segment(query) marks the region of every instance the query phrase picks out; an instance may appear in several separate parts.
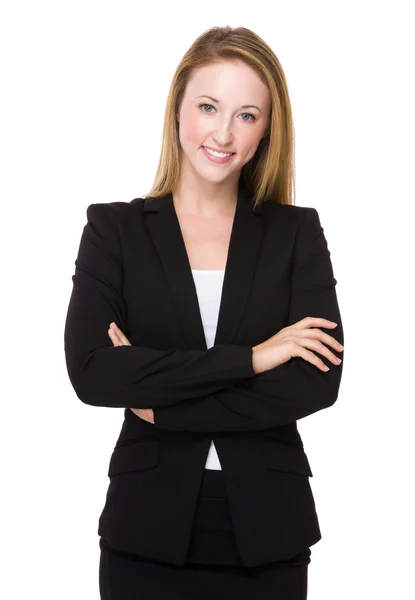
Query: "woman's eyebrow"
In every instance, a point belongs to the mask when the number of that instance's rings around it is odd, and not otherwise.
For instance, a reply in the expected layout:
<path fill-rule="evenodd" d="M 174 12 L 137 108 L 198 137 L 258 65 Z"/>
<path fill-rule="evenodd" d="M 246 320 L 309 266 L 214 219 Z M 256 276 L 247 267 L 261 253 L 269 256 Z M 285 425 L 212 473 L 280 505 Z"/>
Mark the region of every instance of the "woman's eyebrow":
<path fill-rule="evenodd" d="M 203 97 L 208 98 L 214 102 L 217 103 L 220 101 L 208 95 L 201 95 L 196 98 L 200 98 Z M 260 108 L 255 105 L 242 105 L 241 108 L 255 108 L 260 112 L 262 112 Z"/>

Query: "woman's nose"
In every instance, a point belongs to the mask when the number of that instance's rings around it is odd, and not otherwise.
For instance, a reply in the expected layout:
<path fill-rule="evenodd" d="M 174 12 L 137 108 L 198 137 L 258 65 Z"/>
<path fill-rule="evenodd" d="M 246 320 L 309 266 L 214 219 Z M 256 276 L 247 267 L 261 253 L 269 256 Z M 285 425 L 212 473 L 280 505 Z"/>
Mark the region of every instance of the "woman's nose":
<path fill-rule="evenodd" d="M 218 147 L 224 148 L 233 142 L 234 138 L 232 131 L 232 126 L 229 122 L 225 122 L 219 123 L 214 133 L 213 138 Z"/>

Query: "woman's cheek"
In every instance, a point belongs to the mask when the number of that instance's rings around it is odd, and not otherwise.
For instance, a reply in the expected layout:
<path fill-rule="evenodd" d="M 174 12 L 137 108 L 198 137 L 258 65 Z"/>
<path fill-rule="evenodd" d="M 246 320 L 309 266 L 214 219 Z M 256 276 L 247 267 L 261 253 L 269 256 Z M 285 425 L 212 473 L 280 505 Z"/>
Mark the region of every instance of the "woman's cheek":
<path fill-rule="evenodd" d="M 197 118 L 193 117 L 187 117 L 181 123 L 180 135 L 180 139 L 183 145 L 187 146 L 191 146 L 196 145 L 199 147 L 203 141 L 202 137 L 203 133 L 201 128 L 200 123 Z"/>
<path fill-rule="evenodd" d="M 244 141 L 245 141 L 245 146 L 246 162 L 248 162 L 254 155 L 256 151 L 261 139 L 261 135 L 260 135 L 256 132 L 254 132 L 248 136 Z"/>

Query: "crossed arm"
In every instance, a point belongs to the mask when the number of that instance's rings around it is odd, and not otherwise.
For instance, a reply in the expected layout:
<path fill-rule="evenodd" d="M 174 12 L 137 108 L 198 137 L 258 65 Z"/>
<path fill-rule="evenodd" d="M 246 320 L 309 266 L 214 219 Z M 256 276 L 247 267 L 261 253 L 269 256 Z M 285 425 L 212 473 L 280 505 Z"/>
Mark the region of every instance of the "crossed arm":
<path fill-rule="evenodd" d="M 172 430 L 216 432 L 258 430 L 295 421 L 333 404 L 337 399 L 343 364 L 336 366 L 326 362 L 331 370 L 324 372 L 301 358 L 294 358 L 279 366 L 259 374 L 254 373 L 252 365 L 252 347 L 222 344 L 203 351 L 158 350 L 140 346 L 113 346 L 108 335 L 109 324 L 114 321 L 125 331 L 125 310 L 122 294 L 122 263 L 115 221 L 107 204 L 91 204 L 87 210 L 88 222 L 82 234 L 65 328 L 65 353 L 69 377 L 78 397 L 90 405 L 153 409 L 155 427 Z M 293 259 L 289 325 L 307 316 L 320 316 L 336 322 L 339 326 L 329 333 L 343 345 L 343 331 L 329 251 L 317 211 L 311 208 L 303 211 L 303 220 L 299 226 Z"/>
<path fill-rule="evenodd" d="M 170 407 L 159 407 L 154 409 L 154 422 L 156 427 L 171 430 L 203 432 L 242 431 L 262 430 L 296 421 L 320 410 L 332 406 L 337 399 L 342 375 L 343 362 L 335 366 L 326 357 L 320 356 L 330 371 L 325 372 L 300 357 L 292 358 L 287 362 L 241 381 L 231 383 L 225 388 L 201 398 L 194 398 Z M 344 344 L 343 326 L 335 288 L 337 282 L 334 277 L 330 254 L 317 211 L 311 208 L 306 211 L 298 232 L 293 259 L 290 308 L 287 327 L 308 316 L 322 317 L 336 323 L 338 327 L 326 331 L 340 343 Z M 330 348 L 334 355 L 343 360 L 345 352 Z"/>

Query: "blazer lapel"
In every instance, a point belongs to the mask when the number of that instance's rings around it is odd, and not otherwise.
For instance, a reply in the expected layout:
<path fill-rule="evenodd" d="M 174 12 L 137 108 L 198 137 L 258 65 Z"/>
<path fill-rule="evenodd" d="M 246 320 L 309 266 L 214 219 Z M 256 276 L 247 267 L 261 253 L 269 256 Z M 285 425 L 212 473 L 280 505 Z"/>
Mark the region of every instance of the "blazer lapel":
<path fill-rule="evenodd" d="M 146 215 L 146 223 L 160 259 L 161 265 L 168 284 L 184 336 L 190 349 L 206 350 L 207 348 L 194 280 L 179 222 L 175 211 L 172 193 L 160 198 L 145 199 L 143 211 Z M 262 207 L 254 209 L 251 195 L 244 185 L 240 183 L 238 191 L 238 198 L 231 235 L 224 278 L 218 321 L 215 344 L 231 344 L 235 339 L 246 307 L 253 282 L 263 229 Z"/>

